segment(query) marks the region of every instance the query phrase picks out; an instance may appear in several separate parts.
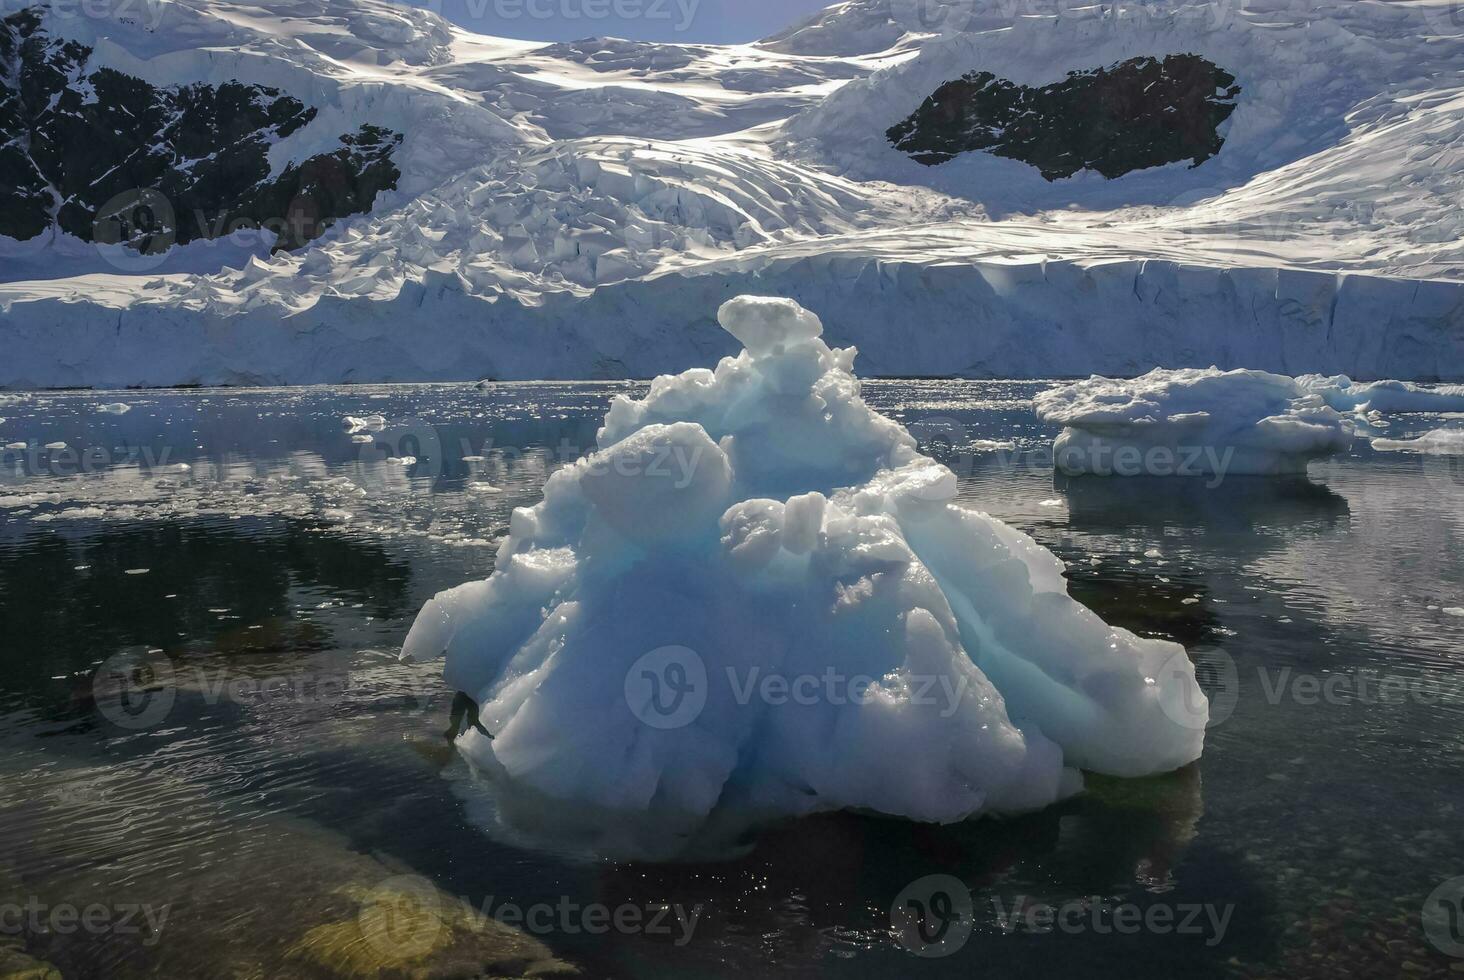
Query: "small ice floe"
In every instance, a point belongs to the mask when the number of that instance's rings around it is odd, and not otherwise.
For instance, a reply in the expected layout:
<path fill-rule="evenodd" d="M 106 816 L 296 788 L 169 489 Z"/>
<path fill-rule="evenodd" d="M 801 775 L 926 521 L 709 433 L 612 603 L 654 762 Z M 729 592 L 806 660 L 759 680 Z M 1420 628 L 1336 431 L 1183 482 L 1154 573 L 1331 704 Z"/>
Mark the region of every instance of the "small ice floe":
<path fill-rule="evenodd" d="M 1444 607 L 1441 611 L 1445 614 L 1454 617 L 1464 617 L 1464 607 Z"/>
<path fill-rule="evenodd" d="M 1062 506 L 1065 501 L 1061 498 L 1051 498 L 1039 501 L 1039 506 L 1044 507 L 1055 507 Z"/>
<path fill-rule="evenodd" d="M 323 517 L 329 521 L 341 523 L 348 522 L 353 519 L 353 514 L 347 510 L 331 508 L 323 511 Z"/>
<path fill-rule="evenodd" d="M 501 488 L 485 483 L 476 483 L 468 485 L 468 489 L 473 492 L 488 494 L 496 494 L 502 492 Z"/>
<path fill-rule="evenodd" d="M 369 444 L 374 442 L 374 437 L 369 434 L 354 434 L 350 436 L 352 442 L 358 444 Z"/>
<path fill-rule="evenodd" d="M 1199 603 L 1200 599 L 1196 597 L 1187 597 L 1181 600 L 1181 605 L 1193 605 Z"/>
<path fill-rule="evenodd" d="M 416 456 L 407 455 L 399 457 L 391 457 L 386 461 L 393 464 L 405 466 L 415 465 L 418 461 Z"/>
<path fill-rule="evenodd" d="M 345 417 L 344 422 L 350 432 L 371 431 L 380 431 L 386 426 L 386 419 L 380 415 L 369 415 L 371 416 L 359 417 L 349 416 Z"/>
<path fill-rule="evenodd" d="M 480 455 L 466 455 L 462 457 L 463 462 L 476 463 L 485 461 L 485 457 Z"/>
<path fill-rule="evenodd" d="M 1433 430 L 1413 439 L 1373 439 L 1370 444 L 1374 450 L 1389 452 L 1409 452 L 1439 455 L 1464 455 L 1464 428 L 1443 428 Z"/>
<path fill-rule="evenodd" d="M 1161 551 L 1156 548 L 1151 548 L 1144 552 L 1144 557 L 1151 559 L 1161 559 L 1163 556 Z"/>
<path fill-rule="evenodd" d="M 16 441 L 14 442 L 6 443 L 4 448 L 7 450 L 17 451 L 18 450 L 24 450 L 28 448 L 28 444 L 23 441 Z"/>
<path fill-rule="evenodd" d="M 1137 476 L 1186 476 L 1267 475 L 1305 473 L 1308 462 L 1348 450 L 1353 440 L 1354 426 L 1313 390 L 1292 378 L 1253 370 L 1212 369 L 1156 369 L 1134 380 L 1094 378 L 1040 392 L 1033 401 L 1040 419 L 1065 426 L 1054 444 L 1055 466 L 1066 475 Z"/>
<path fill-rule="evenodd" d="M 132 406 L 124 403 L 116 402 L 118 403 L 108 403 L 100 405 L 96 408 L 98 412 L 107 414 L 120 415 L 124 414 L 131 410 Z"/>
<path fill-rule="evenodd" d="M 136 568 L 134 569 L 129 569 L 124 571 L 124 574 L 129 575 L 141 575 L 148 574 L 151 570 L 148 568 Z"/>
<path fill-rule="evenodd" d="M 1344 375 L 1331 376 L 1305 375 L 1296 379 L 1297 383 L 1320 396 L 1335 410 L 1367 416 L 1370 420 L 1382 413 L 1439 413 L 1464 411 L 1464 385 L 1443 385 L 1427 388 L 1414 383 L 1395 380 L 1382 380 L 1371 382 L 1356 382 Z"/>
<path fill-rule="evenodd" d="M 45 444 L 44 448 L 53 451 L 60 451 L 68 448 L 68 444 L 64 441 L 56 441 Z"/>
<path fill-rule="evenodd" d="M 970 444 L 970 448 L 974 451 L 1009 451 L 1015 449 L 1015 443 L 1009 440 L 999 440 L 977 439 Z"/>

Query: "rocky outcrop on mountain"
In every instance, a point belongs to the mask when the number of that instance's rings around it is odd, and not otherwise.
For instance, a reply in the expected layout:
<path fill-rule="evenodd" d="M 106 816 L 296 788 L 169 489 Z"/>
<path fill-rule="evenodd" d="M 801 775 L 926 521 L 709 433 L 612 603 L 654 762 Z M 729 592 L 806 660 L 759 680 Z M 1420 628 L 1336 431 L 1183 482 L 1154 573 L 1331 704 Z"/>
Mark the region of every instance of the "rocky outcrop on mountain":
<path fill-rule="evenodd" d="M 159 87 L 107 67 L 91 68 L 89 47 L 49 36 L 35 11 L 23 10 L 0 20 L 0 235 L 25 240 L 54 228 L 86 241 L 121 242 L 145 252 L 160 252 L 173 245 L 262 226 L 277 233 L 276 248 L 294 248 L 318 236 L 336 218 L 369 210 L 378 191 L 395 187 L 399 174 L 390 156 L 402 137 L 372 125 L 342 137 L 340 150 L 310 157 L 271 178 L 268 148 L 314 120 L 317 110 L 274 88 L 233 82 Z"/>
<path fill-rule="evenodd" d="M 1063 81 L 1040 87 L 1022 86 L 984 71 L 971 72 L 938 88 L 913 114 L 887 131 L 888 140 L 919 162 L 933 167 L 967 151 L 984 150 L 1033 165 L 1051 182 L 1090 168 L 1110 179 L 1137 170 L 1185 160 L 1197 165 L 1219 152 L 1224 141 L 1217 128 L 1233 113 L 1239 88 L 1233 75 L 1193 53 L 1136 58 L 1105 68 L 1071 72 Z"/>

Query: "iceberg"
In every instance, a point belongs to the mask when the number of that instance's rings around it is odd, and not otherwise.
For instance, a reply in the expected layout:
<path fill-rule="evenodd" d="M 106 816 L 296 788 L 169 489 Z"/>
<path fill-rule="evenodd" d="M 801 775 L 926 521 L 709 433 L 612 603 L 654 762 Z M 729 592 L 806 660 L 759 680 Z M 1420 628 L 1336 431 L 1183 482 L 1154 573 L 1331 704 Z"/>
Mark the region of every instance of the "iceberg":
<path fill-rule="evenodd" d="M 1132 778 L 1177 769 L 1200 756 L 1209 709 L 1184 647 L 1110 626 L 1067 594 L 1063 563 L 1024 533 L 956 502 L 956 477 L 920 451 L 907 430 L 868 407 L 852 369 L 856 351 L 827 346 L 819 318 L 791 300 L 741 296 L 720 307 L 718 321 L 744 348 L 715 367 L 658 377 L 643 398 L 616 397 L 599 431 L 597 452 L 550 475 L 539 505 L 514 511 L 492 575 L 440 594 L 425 604 L 404 644 L 403 658 L 420 661 L 446 656 L 445 680 L 477 703 L 481 725 L 455 734 L 455 745 L 491 789 L 497 823 L 510 830 L 569 834 L 599 854 L 668 858 L 724 847 L 764 821 L 844 808 L 934 823 L 1038 809 L 1080 790 L 1082 769 Z"/>
<path fill-rule="evenodd" d="M 1396 380 L 1382 380 L 1368 383 L 1356 382 L 1345 375 L 1330 376 L 1305 375 L 1296 379 L 1298 383 L 1321 396 L 1326 403 L 1338 411 L 1365 415 L 1371 413 L 1451 413 L 1464 412 L 1464 385 L 1443 385 L 1427 388 L 1414 383 Z"/>
<path fill-rule="evenodd" d="M 1371 445 L 1374 450 L 1388 452 L 1395 451 L 1442 455 L 1464 455 L 1464 428 L 1442 428 L 1432 430 L 1412 439 L 1398 439 L 1376 438 L 1371 440 Z"/>
<path fill-rule="evenodd" d="M 1298 379 L 1254 370 L 1156 369 L 1135 379 L 1117 380 L 1098 376 L 1039 392 L 1034 403 L 1040 420 L 1065 426 L 1053 446 L 1055 467 L 1066 475 L 1173 476 L 1279 475 L 1305 473 L 1308 462 L 1349 450 L 1355 429 L 1320 393 Z"/>

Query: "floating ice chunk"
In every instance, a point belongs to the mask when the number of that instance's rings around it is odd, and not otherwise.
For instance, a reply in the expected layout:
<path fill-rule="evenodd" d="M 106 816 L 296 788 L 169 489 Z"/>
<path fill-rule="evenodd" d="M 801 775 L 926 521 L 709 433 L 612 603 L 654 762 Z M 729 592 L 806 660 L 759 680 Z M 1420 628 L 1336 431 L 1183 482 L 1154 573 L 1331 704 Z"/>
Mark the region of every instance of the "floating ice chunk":
<path fill-rule="evenodd" d="M 1444 607 L 1441 611 L 1445 614 L 1455 617 L 1464 617 L 1464 607 Z"/>
<path fill-rule="evenodd" d="M 14 451 L 15 450 L 24 450 L 28 448 L 28 444 L 23 441 L 16 441 L 5 444 L 5 449 Z"/>
<path fill-rule="evenodd" d="M 125 569 L 124 574 L 134 576 L 148 574 L 151 570 L 148 568 Z"/>
<path fill-rule="evenodd" d="M 68 448 L 66 441 L 55 441 L 45 444 L 44 448 L 48 450 L 57 451 L 64 450 Z"/>
<path fill-rule="evenodd" d="M 346 416 L 343 421 L 349 432 L 354 433 L 365 431 L 380 431 L 385 428 L 386 420 L 382 415 L 372 415 L 363 417 Z"/>
<path fill-rule="evenodd" d="M 1381 451 L 1399 451 L 1443 455 L 1464 455 L 1464 429 L 1454 428 L 1445 428 L 1430 431 L 1416 438 L 1403 440 L 1378 438 L 1371 441 L 1372 448 Z"/>
<path fill-rule="evenodd" d="M 399 457 L 391 457 L 387 458 L 386 462 L 393 464 L 404 466 L 411 466 L 416 464 L 418 460 L 415 456 L 406 455 Z"/>
<path fill-rule="evenodd" d="M 352 442 L 358 444 L 368 444 L 374 442 L 374 437 L 369 434 L 355 434 L 350 436 Z"/>
<path fill-rule="evenodd" d="M 599 433 L 599 451 L 550 475 L 540 505 L 515 510 L 492 577 L 439 594 L 422 609 L 403 648 L 409 660 L 446 656 L 445 680 L 477 701 L 490 738 L 470 729 L 456 741 L 461 752 L 497 785 L 498 818 L 522 830 L 555 826 L 601 852 L 665 856 L 697 849 L 750 821 L 847 807 L 935 822 L 1042 807 L 1078 789 L 1080 768 L 1134 777 L 1184 766 L 1200 754 L 1208 708 L 1183 647 L 1111 627 L 1067 595 L 1063 564 L 1025 534 L 954 502 L 957 481 L 947 468 L 920 454 L 906 430 L 866 406 L 851 370 L 853 353 L 827 347 L 817 317 L 788 300 L 738 298 L 722 306 L 720 323 L 752 346 L 715 368 L 657 378 L 644 399 L 616 398 Z"/>
<path fill-rule="evenodd" d="M 1428 388 L 1410 382 L 1387 380 L 1365 383 L 1355 382 L 1345 375 L 1330 376 L 1306 375 L 1297 378 L 1298 383 L 1321 396 L 1327 404 L 1339 411 L 1374 416 L 1378 413 L 1431 413 L 1464 412 L 1464 385 L 1444 385 Z"/>
<path fill-rule="evenodd" d="M 108 403 L 97 406 L 97 411 L 101 413 L 108 414 L 122 415 L 130 411 L 132 406 L 120 402 L 118 403 Z"/>
<path fill-rule="evenodd" d="M 1223 371 L 1212 369 L 1155 370 L 1129 381 L 1097 377 L 1038 393 L 1034 403 L 1040 419 L 1065 426 L 1054 445 L 1054 465 L 1067 475 L 1174 476 L 1304 473 L 1308 462 L 1348 450 L 1353 437 L 1352 426 L 1317 394 L 1293 378 L 1250 370 Z"/>

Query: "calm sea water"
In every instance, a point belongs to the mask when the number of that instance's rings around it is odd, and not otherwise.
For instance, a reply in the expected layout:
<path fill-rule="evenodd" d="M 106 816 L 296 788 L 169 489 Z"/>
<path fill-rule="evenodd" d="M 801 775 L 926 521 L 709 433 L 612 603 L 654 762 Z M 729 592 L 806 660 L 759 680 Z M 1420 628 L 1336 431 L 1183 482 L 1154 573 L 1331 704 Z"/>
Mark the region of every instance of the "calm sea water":
<path fill-rule="evenodd" d="M 967 500 L 1029 532 L 1068 561 L 1072 592 L 1112 622 L 1187 645 L 1221 714 L 1199 763 L 1168 778 L 1090 781 L 1085 794 L 1032 817 L 937 827 L 845 814 L 771 827 L 746 857 L 707 865 L 593 862 L 485 831 L 494 801 L 443 739 L 451 700 L 434 665 L 402 666 L 394 655 L 421 604 L 439 590 L 488 574 L 512 507 L 535 503 L 546 474 L 588 450 L 615 385 L 390 386 L 319 389 L 40 394 L 0 404 L 0 445 L 26 442 L 0 457 L 0 934 L 0 968 L 22 953 L 71 977 L 440 976 L 533 972 L 567 960 L 589 977 L 849 976 L 1338 977 L 1458 974 L 1464 961 L 1447 955 L 1449 881 L 1464 870 L 1464 462 L 1358 449 L 1296 481 L 1056 480 L 1043 452 L 1054 434 L 1032 417 L 1033 382 L 871 382 L 866 394 L 958 470 Z M 356 930 L 383 884 L 425 883 L 482 911 L 550 909 L 525 927 L 543 946 L 519 950 L 503 935 L 437 944 L 413 960 L 412 933 L 385 955 Z M 970 915 L 928 956 L 914 955 L 891 927 L 891 907 L 936 877 Z M 644 915 L 669 905 L 695 915 L 694 928 L 601 927 L 585 911 L 601 906 Z M 1425 431 L 1440 419 L 1402 415 L 1389 434 Z"/>

